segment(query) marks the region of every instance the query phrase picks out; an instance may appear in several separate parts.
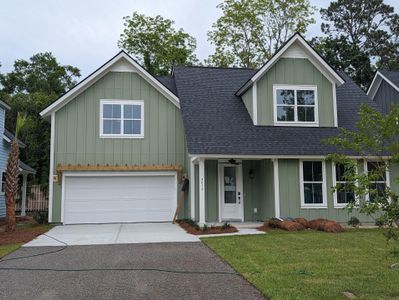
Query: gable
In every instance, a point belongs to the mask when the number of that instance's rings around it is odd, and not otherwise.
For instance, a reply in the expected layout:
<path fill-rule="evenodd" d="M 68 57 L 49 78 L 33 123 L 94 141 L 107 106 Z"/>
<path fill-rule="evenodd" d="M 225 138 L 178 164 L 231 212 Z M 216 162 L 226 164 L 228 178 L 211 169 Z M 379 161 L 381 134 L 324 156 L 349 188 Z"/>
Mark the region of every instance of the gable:
<path fill-rule="evenodd" d="M 392 80 L 389 75 L 390 75 L 396 79 L 396 76 L 398 81 L 399 81 L 399 72 L 381 71 L 377 71 L 374 77 L 372 82 L 367 91 L 367 95 L 372 99 L 374 100 L 378 91 L 380 90 L 381 83 L 385 81 L 386 84 L 384 89 L 391 89 L 395 91 L 399 92 L 399 84 L 397 84 L 395 80 Z"/>
<path fill-rule="evenodd" d="M 250 87 L 255 83 L 282 57 L 297 58 L 306 58 L 327 78 L 328 78 L 331 83 L 334 83 L 338 86 L 342 85 L 345 81 L 306 41 L 299 33 L 295 33 L 285 44 L 283 44 L 280 48 L 243 86 L 236 92 L 237 95 L 241 95 Z"/>
<path fill-rule="evenodd" d="M 146 80 L 150 85 L 156 89 L 175 105 L 176 107 L 180 108 L 180 105 L 178 97 L 158 80 L 150 74 L 125 52 L 121 51 L 102 66 L 83 80 L 52 104 L 39 113 L 42 116 L 48 116 L 55 112 L 82 93 L 86 89 L 110 72 L 125 72 L 136 73 Z"/>
<path fill-rule="evenodd" d="M 246 107 L 252 118 L 254 125 L 259 125 L 270 126 L 275 125 L 275 117 L 274 88 L 277 86 L 291 86 L 310 87 L 315 89 L 317 96 L 317 105 L 316 109 L 318 118 L 318 127 L 334 127 L 337 123 L 337 117 L 335 93 L 336 86 L 310 61 L 306 58 L 292 57 L 281 57 L 258 81 L 241 96 Z"/>

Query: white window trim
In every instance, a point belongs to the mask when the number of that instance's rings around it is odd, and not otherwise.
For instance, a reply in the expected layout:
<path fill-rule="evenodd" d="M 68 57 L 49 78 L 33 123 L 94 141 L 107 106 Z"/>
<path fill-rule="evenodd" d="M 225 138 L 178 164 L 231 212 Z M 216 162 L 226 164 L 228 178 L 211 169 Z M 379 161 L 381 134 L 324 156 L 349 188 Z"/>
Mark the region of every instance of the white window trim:
<path fill-rule="evenodd" d="M 312 127 L 319 126 L 318 109 L 318 99 L 317 86 L 313 85 L 288 85 L 281 84 L 277 85 L 273 85 L 273 94 L 274 116 L 274 124 L 281 126 L 310 126 Z M 315 94 L 315 103 L 314 107 L 315 111 L 315 122 L 303 122 L 297 121 L 298 116 L 297 113 L 297 107 L 298 107 L 296 99 L 297 90 L 313 90 Z M 277 99 L 276 94 L 277 89 L 288 89 L 295 90 L 295 100 L 294 105 L 285 105 L 288 106 L 294 106 L 294 115 L 295 121 L 277 121 L 277 106 L 285 106 L 277 103 Z M 314 106 L 308 105 L 310 108 Z"/>
<path fill-rule="evenodd" d="M 326 165 L 325 160 L 315 159 L 308 159 L 304 160 L 300 160 L 299 162 L 300 166 L 299 170 L 300 184 L 301 209 L 311 209 L 315 208 L 320 209 L 324 209 L 328 208 L 327 199 L 327 193 L 326 172 Z M 322 174 L 323 178 L 322 185 L 323 203 L 319 204 L 305 204 L 304 199 L 304 188 L 303 167 L 303 162 L 306 161 L 318 161 L 322 163 Z M 321 183 L 319 182 L 312 182 L 315 183 Z"/>
<path fill-rule="evenodd" d="M 384 183 L 385 183 L 386 187 L 390 188 L 390 175 L 389 170 L 390 169 L 386 168 L 386 172 L 385 177 L 386 175 L 386 181 L 382 183 Z M 367 175 L 368 173 L 368 169 L 367 162 L 378 162 L 378 160 L 365 160 L 363 161 L 364 165 L 364 171 Z M 369 193 L 367 193 L 365 199 L 366 202 L 368 202 L 370 201 L 370 197 Z M 381 181 L 372 181 L 375 183 L 381 183 L 383 182 Z M 383 161 L 384 163 L 388 163 L 384 160 Z"/>
<path fill-rule="evenodd" d="M 335 189 L 333 193 L 334 201 L 334 208 L 341 209 L 346 207 L 348 203 L 338 203 L 337 195 L 337 191 Z M 336 177 L 336 165 L 333 161 L 332 166 L 332 171 L 333 187 L 336 187 L 337 183 L 341 183 L 346 181 L 341 181 L 337 182 Z M 359 199 L 355 192 L 355 197 L 356 205 L 359 205 Z M 355 171 L 357 175 L 358 173 L 358 167 L 356 165 Z M 355 185 L 358 186 L 358 181 L 357 182 L 356 180 Z"/>
<path fill-rule="evenodd" d="M 105 99 L 101 99 L 100 102 L 100 111 L 99 124 L 100 122 L 99 129 L 99 134 L 100 138 L 127 138 L 140 139 L 144 138 L 144 101 L 142 100 L 119 100 Z M 104 134 L 103 131 L 103 105 L 105 104 L 109 104 L 130 105 L 140 105 L 141 107 L 141 133 L 139 134 L 124 134 L 123 131 L 124 130 L 123 125 L 123 108 L 121 108 L 121 134 Z"/>

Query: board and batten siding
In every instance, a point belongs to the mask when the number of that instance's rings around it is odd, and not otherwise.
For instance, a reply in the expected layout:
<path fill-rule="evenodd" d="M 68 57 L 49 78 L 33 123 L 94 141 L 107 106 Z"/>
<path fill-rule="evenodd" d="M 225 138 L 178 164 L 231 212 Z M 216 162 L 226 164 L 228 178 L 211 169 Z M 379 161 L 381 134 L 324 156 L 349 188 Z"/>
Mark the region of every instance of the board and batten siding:
<path fill-rule="evenodd" d="M 337 208 L 334 207 L 334 197 L 332 192 L 333 182 L 333 166 L 331 161 L 326 161 L 326 172 L 327 194 L 327 208 L 307 208 L 305 209 L 301 208 L 300 186 L 299 171 L 299 160 L 295 159 L 280 159 L 279 162 L 280 198 L 280 208 L 282 217 L 303 217 L 309 220 L 318 218 L 322 218 L 334 220 L 338 222 L 345 223 L 349 220 L 351 216 L 357 217 L 361 222 L 374 224 L 374 219 L 354 210 L 350 213 L 347 209 Z M 394 191 L 398 190 L 397 184 L 391 179 L 399 175 L 399 165 L 392 168 L 390 175 L 391 181 L 390 183 L 394 190 Z M 358 172 L 364 172 L 363 161 L 359 161 L 358 166 Z"/>
<path fill-rule="evenodd" d="M 9 149 L 9 144 L 5 141 L 3 137 L 1 135 L 0 142 L 0 179 L 1 181 L 2 172 L 5 172 L 7 164 Z M 4 217 L 6 213 L 5 200 L 5 194 L 0 191 L 0 217 Z M 5 112 L 4 108 L 0 107 L 0 132 L 4 133 L 5 119 Z"/>
<path fill-rule="evenodd" d="M 390 110 L 393 105 L 398 105 L 399 103 L 399 92 L 396 90 L 389 84 L 384 80 L 383 79 L 374 98 L 374 101 L 377 102 L 382 109 L 383 112 L 387 114 Z"/>
<path fill-rule="evenodd" d="M 320 127 L 334 127 L 334 114 L 333 91 L 332 84 L 307 58 L 280 58 L 265 74 L 257 83 L 257 107 L 258 125 L 274 125 L 274 116 L 273 85 L 313 85 L 317 86 L 318 109 L 319 123 Z"/>
<path fill-rule="evenodd" d="M 87 164 L 112 165 L 163 165 L 180 164 L 184 166 L 184 172 L 186 172 L 188 158 L 182 119 L 179 109 L 146 81 L 135 72 L 110 72 L 96 82 L 62 108 L 55 113 L 55 167 L 59 164 L 83 165 Z M 115 100 L 144 100 L 144 138 L 100 138 L 99 126 L 100 104 L 100 99 Z M 54 183 L 53 222 L 60 222 L 61 214 L 61 185 Z M 182 209 L 186 215 L 187 208 Z"/>
<path fill-rule="evenodd" d="M 247 110 L 250 115 L 252 120 L 253 120 L 253 87 L 251 87 L 242 95 L 242 99 Z"/>

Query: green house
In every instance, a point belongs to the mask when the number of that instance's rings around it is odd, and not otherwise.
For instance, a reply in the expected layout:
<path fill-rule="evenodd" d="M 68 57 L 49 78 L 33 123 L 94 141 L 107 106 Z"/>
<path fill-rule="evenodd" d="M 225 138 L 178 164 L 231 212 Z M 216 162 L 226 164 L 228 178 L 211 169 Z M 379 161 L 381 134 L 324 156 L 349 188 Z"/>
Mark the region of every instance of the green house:
<path fill-rule="evenodd" d="M 51 144 L 49 221 L 58 223 L 156 222 L 171 221 L 179 202 L 179 218 L 193 218 L 201 223 L 217 223 L 225 220 L 246 222 L 262 220 L 272 217 L 285 217 L 326 218 L 345 223 L 351 215 L 343 208 L 355 196 L 349 193 L 333 192 L 331 188 L 341 181 L 341 168 L 326 160 L 326 156 L 336 150 L 321 141 L 338 133 L 339 127 L 354 129 L 361 103 L 377 106 L 348 76 L 331 68 L 299 34 L 295 34 L 258 70 L 234 68 L 190 67 L 175 67 L 171 75 L 164 77 L 153 77 L 126 53 L 122 51 L 43 111 L 40 115 L 51 119 Z M 365 172 L 372 167 L 372 157 L 366 161 L 359 158 L 358 171 Z M 389 170 L 380 185 L 391 185 L 395 170 Z M 189 178 L 189 188 L 182 191 L 182 177 Z M 366 216 L 353 212 L 363 222 L 372 222 Z"/>

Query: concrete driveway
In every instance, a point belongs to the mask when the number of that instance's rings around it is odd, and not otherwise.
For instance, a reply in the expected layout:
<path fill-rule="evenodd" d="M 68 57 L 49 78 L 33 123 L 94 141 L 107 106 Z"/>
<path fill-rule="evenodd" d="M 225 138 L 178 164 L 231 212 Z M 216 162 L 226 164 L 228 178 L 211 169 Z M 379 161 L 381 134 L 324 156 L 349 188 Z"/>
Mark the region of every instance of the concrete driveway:
<path fill-rule="evenodd" d="M 42 235 L 23 246 L 26 247 L 49 246 L 58 246 L 64 245 L 56 240 L 58 240 L 69 245 L 78 245 L 123 244 L 146 243 L 177 242 L 199 242 L 198 237 L 188 234 L 177 224 L 165 223 L 131 223 L 129 224 L 103 224 L 69 225 L 57 226 L 45 234 L 47 235 Z"/>
<path fill-rule="evenodd" d="M 260 292 L 239 275 L 208 248 L 200 242 L 192 243 L 162 243 L 119 245 L 107 245 L 59 247 L 23 247 L 4 259 L 33 255 L 59 249 L 62 250 L 56 253 L 15 260 L 0 261 L 0 299 L 181 299 L 264 299 Z"/>

